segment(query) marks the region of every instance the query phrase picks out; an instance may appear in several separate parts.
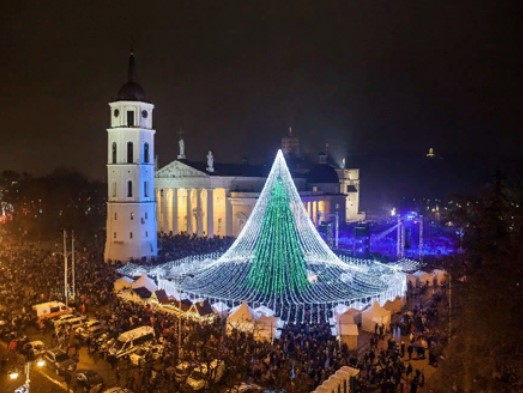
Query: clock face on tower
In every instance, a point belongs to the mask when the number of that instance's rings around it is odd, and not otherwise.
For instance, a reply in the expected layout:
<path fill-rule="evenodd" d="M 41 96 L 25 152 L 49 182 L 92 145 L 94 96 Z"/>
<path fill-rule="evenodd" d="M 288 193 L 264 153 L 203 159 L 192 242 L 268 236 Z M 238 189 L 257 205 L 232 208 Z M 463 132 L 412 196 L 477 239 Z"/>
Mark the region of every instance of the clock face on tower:
<path fill-rule="evenodd" d="M 114 113 L 114 117 L 118 117 L 119 115 L 119 110 L 117 109 L 115 109 L 113 113 Z"/>

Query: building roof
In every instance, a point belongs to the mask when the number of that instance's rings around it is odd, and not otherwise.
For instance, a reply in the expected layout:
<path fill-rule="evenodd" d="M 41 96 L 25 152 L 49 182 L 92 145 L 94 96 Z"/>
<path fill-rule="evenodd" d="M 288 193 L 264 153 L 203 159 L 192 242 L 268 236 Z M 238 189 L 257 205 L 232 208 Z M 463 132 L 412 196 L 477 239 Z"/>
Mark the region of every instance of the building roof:
<path fill-rule="evenodd" d="M 116 99 L 118 101 L 146 101 L 146 97 L 144 89 L 135 80 L 135 62 L 134 53 L 131 51 L 129 58 L 128 69 L 128 79 L 126 83 L 119 89 Z"/>
<path fill-rule="evenodd" d="M 310 183 L 339 183 L 339 178 L 334 168 L 328 164 L 318 164 L 313 167 L 307 175 L 307 181 Z"/>
<path fill-rule="evenodd" d="M 160 304 L 169 304 L 170 302 L 165 290 L 161 289 L 163 290 L 159 290 L 155 291 L 155 294 L 157 299 Z"/>
<path fill-rule="evenodd" d="M 270 168 L 264 165 L 253 165 L 246 163 L 241 163 L 237 164 L 233 163 L 224 163 L 214 162 L 214 172 L 207 171 L 207 162 L 200 162 L 185 160 L 178 160 L 192 167 L 211 176 L 227 176 L 250 177 L 265 177 L 268 175 Z"/>
<path fill-rule="evenodd" d="M 152 292 L 147 289 L 148 288 L 142 287 L 138 287 L 140 288 L 134 288 L 133 290 L 140 298 L 144 299 L 148 299 L 152 296 Z"/>
<path fill-rule="evenodd" d="M 118 101 L 146 101 L 145 93 L 142 87 L 136 82 L 128 81 L 119 89 L 116 99 Z"/>
<path fill-rule="evenodd" d="M 204 316 L 209 315 L 213 313 L 213 310 L 208 300 L 207 299 L 202 302 L 197 302 L 193 303 L 193 307 L 195 308 L 197 312 L 200 316 Z"/>

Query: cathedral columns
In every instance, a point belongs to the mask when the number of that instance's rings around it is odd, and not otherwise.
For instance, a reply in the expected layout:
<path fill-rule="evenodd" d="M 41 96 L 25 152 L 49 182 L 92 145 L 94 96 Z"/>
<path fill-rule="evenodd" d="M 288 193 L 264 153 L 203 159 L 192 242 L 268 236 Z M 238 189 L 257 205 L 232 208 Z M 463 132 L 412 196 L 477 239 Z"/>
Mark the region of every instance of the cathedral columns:
<path fill-rule="evenodd" d="M 168 233 L 173 230 L 172 229 L 173 214 L 172 195 L 172 189 L 165 189 L 163 198 L 165 206 L 164 215 L 163 214 L 164 222 L 164 230 L 167 234 Z"/>
<path fill-rule="evenodd" d="M 225 212 L 226 226 L 225 235 L 228 236 L 232 236 L 232 208 L 228 193 L 229 190 L 225 190 Z"/>
<path fill-rule="evenodd" d="M 186 207 L 186 211 L 187 217 L 186 215 L 187 221 L 187 232 L 188 236 L 193 234 L 192 221 L 192 212 L 191 193 L 191 189 L 186 189 L 187 191 Z"/>
<path fill-rule="evenodd" d="M 172 230 L 173 234 L 177 234 L 179 232 L 178 223 L 178 190 L 179 189 L 176 188 L 172 189 L 172 207 L 173 205 L 172 212 Z"/>
<path fill-rule="evenodd" d="M 214 215 L 213 208 L 214 202 L 213 193 L 213 189 L 207 189 L 207 237 L 211 239 L 214 235 Z"/>
<path fill-rule="evenodd" d="M 196 189 L 196 207 L 197 211 L 196 216 L 197 236 L 199 237 L 203 236 L 203 225 L 202 214 L 201 197 L 202 189 Z"/>

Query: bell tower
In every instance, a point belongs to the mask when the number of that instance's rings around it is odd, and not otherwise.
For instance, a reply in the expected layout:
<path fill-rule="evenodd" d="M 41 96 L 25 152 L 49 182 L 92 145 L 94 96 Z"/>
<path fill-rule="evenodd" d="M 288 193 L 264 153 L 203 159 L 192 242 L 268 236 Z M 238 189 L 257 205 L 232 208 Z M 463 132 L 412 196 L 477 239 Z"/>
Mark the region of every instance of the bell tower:
<path fill-rule="evenodd" d="M 155 160 L 154 136 L 156 131 L 152 127 L 152 121 L 154 105 L 147 101 L 144 90 L 135 80 L 135 61 L 134 54 L 131 50 L 128 67 L 128 80 L 120 89 L 115 100 L 109 103 L 110 109 L 110 126 L 107 130 L 108 134 L 108 149 L 107 164 L 108 192 L 106 234 L 104 257 L 105 261 L 114 260 L 127 261 L 131 259 L 151 258 L 157 255 L 156 199 L 154 190 Z"/>

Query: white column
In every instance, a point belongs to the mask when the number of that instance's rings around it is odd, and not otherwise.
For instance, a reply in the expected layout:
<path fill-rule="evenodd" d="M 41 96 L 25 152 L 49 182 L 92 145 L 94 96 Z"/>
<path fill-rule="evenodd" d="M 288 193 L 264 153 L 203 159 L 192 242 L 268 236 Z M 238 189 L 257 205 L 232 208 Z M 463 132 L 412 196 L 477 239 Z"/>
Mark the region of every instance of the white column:
<path fill-rule="evenodd" d="M 231 203 L 229 199 L 228 192 L 228 190 L 225 190 L 225 213 L 226 225 L 225 232 L 226 236 L 232 236 L 232 208 Z"/>
<path fill-rule="evenodd" d="M 163 207 L 162 202 L 162 197 L 160 189 L 155 189 L 156 195 L 157 204 L 156 208 L 156 212 L 158 227 L 158 232 L 163 231 L 162 212 Z"/>
<path fill-rule="evenodd" d="M 203 236 L 203 227 L 201 199 L 202 190 L 200 189 L 196 189 L 196 196 L 197 212 L 196 216 L 197 234 L 198 238 Z"/>
<path fill-rule="evenodd" d="M 210 238 L 214 236 L 214 215 L 213 208 L 214 202 L 213 193 L 213 189 L 207 189 L 207 237 Z"/>
<path fill-rule="evenodd" d="M 178 189 L 174 187 L 172 194 L 172 207 L 173 205 L 172 212 L 172 217 L 173 223 L 172 228 L 173 234 L 177 234 L 179 232 L 178 223 Z"/>
<path fill-rule="evenodd" d="M 187 203 L 186 207 L 187 213 L 187 234 L 191 235 L 193 234 L 192 221 L 192 212 L 191 193 L 191 189 L 187 189 Z"/>
<path fill-rule="evenodd" d="M 162 229 L 165 233 L 169 233 L 168 215 L 169 211 L 168 212 L 169 204 L 169 200 L 167 199 L 168 195 L 167 194 L 168 191 L 165 187 L 162 192 Z"/>
<path fill-rule="evenodd" d="M 165 209 L 164 214 L 165 232 L 169 233 L 172 229 L 172 213 L 173 215 L 172 208 L 173 208 L 172 203 L 172 189 L 164 189 L 164 199 L 166 208 Z"/>

